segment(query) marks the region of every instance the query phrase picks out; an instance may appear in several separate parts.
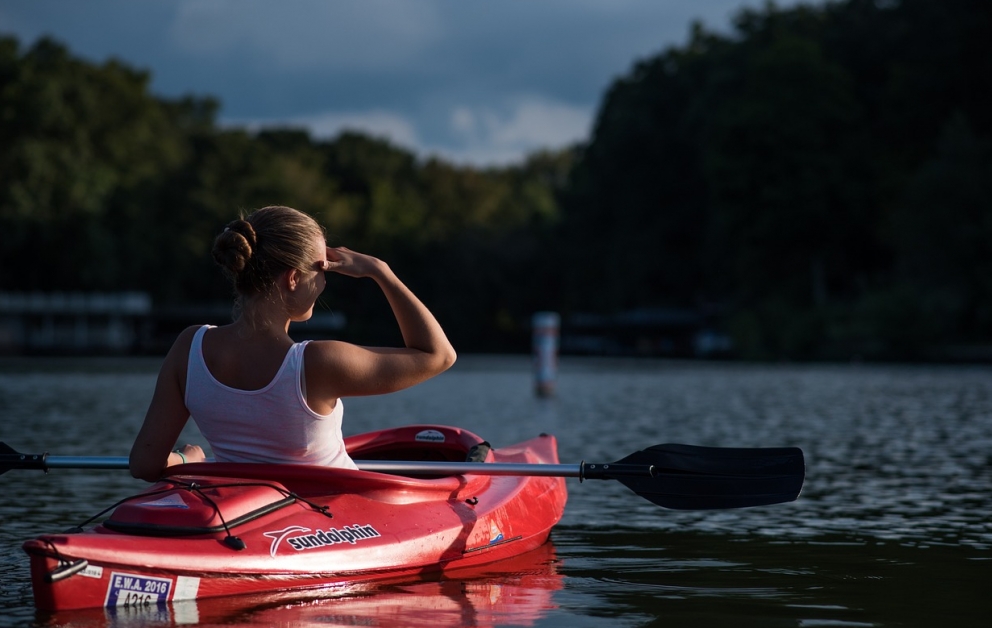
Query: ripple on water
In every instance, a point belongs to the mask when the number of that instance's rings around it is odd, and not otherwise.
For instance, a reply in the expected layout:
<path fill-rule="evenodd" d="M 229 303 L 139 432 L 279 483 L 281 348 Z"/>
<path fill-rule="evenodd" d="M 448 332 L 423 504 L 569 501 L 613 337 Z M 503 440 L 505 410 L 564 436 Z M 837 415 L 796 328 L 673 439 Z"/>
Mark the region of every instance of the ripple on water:
<path fill-rule="evenodd" d="M 653 361 L 562 359 L 557 395 L 547 400 L 534 397 L 529 358 L 468 358 L 446 375 L 393 396 L 347 400 L 345 431 L 351 433 L 411 423 L 436 422 L 463 426 L 501 447 L 545 431 L 557 435 L 562 462 L 609 462 L 654 443 L 677 442 L 716 446 L 800 446 L 806 454 L 807 480 L 798 502 L 743 510 L 690 512 L 659 509 L 615 482 L 569 482 L 569 506 L 554 536 L 564 583 L 542 625 L 644 625 L 660 618 L 671 624 L 849 626 L 943 623 L 979 625 L 985 595 L 975 588 L 986 580 L 992 543 L 992 370 L 986 368 L 705 364 Z M 0 412 L 3 416 L 3 439 L 21 450 L 77 455 L 126 455 L 154 387 L 154 364 L 122 368 L 0 369 Z M 19 546 L 24 539 L 75 524 L 142 486 L 123 473 L 96 472 L 37 475 L 12 472 L 3 476 L 4 490 L 0 505 L 0 621 L 32 622 L 26 560 Z M 194 428 L 181 438 L 203 444 Z"/>

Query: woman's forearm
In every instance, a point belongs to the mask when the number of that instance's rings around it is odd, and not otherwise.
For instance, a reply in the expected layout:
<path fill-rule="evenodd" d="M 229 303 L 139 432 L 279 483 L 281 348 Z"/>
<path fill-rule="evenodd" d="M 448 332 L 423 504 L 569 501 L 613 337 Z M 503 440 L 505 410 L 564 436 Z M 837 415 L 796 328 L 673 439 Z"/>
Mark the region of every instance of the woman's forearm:
<path fill-rule="evenodd" d="M 455 362 L 456 354 L 441 326 L 431 312 L 393 272 L 386 263 L 380 261 L 371 277 L 376 281 L 390 305 L 400 329 L 405 346 L 436 357 L 442 365 L 441 371 Z"/>

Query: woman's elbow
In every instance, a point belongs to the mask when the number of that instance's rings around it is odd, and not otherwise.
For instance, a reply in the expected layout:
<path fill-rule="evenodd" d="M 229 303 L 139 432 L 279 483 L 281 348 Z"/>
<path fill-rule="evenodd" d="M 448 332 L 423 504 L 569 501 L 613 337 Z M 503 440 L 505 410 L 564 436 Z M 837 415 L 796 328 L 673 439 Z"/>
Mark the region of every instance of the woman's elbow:
<path fill-rule="evenodd" d="M 444 372 L 453 366 L 457 359 L 457 355 L 453 347 L 449 346 L 441 353 L 440 360 L 440 366 L 438 373 Z"/>
<path fill-rule="evenodd" d="M 449 347 L 440 348 L 430 352 L 425 355 L 425 360 L 421 362 L 418 380 L 422 381 L 438 375 L 449 369 L 455 363 L 457 356 L 453 348 Z"/>

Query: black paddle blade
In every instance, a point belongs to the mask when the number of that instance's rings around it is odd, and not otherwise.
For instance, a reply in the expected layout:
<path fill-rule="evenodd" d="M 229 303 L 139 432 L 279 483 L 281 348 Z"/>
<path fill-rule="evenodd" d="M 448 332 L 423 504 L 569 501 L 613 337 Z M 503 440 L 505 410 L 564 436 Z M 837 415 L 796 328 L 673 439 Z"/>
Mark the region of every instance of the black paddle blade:
<path fill-rule="evenodd" d="M 0 475 L 11 469 L 28 469 L 43 470 L 47 472 L 48 468 L 46 464 L 47 453 L 43 454 L 23 454 L 13 449 L 4 442 L 0 442 Z"/>
<path fill-rule="evenodd" d="M 6 443 L 0 441 L 0 475 L 13 468 L 15 468 L 13 465 L 21 460 L 21 454 L 7 445 Z"/>
<path fill-rule="evenodd" d="M 654 503 L 670 509 L 691 510 L 726 509 L 774 504 L 797 500 L 806 475 L 803 452 L 798 448 L 719 448 L 677 444 L 664 444 L 654 446 L 634 453 L 616 462 L 622 464 L 653 465 L 653 477 L 620 476 L 615 478 L 636 493 Z"/>

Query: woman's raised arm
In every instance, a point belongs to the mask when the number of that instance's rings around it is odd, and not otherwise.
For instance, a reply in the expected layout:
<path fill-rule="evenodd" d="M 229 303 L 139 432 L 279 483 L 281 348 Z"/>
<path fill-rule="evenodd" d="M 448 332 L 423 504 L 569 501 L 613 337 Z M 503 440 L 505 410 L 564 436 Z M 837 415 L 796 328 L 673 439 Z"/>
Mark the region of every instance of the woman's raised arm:
<path fill-rule="evenodd" d="M 388 301 L 400 329 L 404 343 L 404 348 L 364 347 L 341 342 L 317 342 L 306 363 L 308 396 L 312 386 L 322 399 L 387 393 L 406 388 L 430 378 L 448 369 L 456 360 L 456 353 L 438 322 L 428 309 L 393 272 L 387 264 L 379 259 L 343 248 L 328 247 L 325 270 L 356 278 L 367 277 L 375 280 Z"/>

